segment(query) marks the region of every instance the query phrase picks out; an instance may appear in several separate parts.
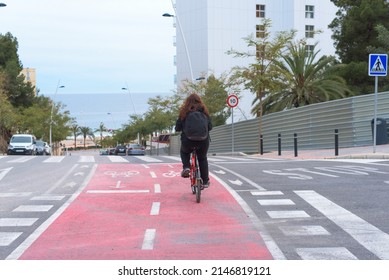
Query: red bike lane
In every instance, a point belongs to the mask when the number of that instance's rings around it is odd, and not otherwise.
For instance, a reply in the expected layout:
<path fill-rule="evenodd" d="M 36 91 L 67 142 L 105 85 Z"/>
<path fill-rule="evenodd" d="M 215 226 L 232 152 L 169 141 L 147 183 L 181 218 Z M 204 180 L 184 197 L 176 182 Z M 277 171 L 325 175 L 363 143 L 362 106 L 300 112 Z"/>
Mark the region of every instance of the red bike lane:
<path fill-rule="evenodd" d="M 94 175 L 84 190 L 67 208 L 18 259 L 33 260 L 149 260 L 157 259 L 166 260 L 236 260 L 273 259 L 260 235 L 241 207 L 226 189 L 219 183 L 211 178 L 211 186 L 202 192 L 201 202 L 197 203 L 190 189 L 189 180 L 180 177 L 180 164 L 151 164 L 147 165 L 125 164 L 103 164 L 98 166 Z"/>

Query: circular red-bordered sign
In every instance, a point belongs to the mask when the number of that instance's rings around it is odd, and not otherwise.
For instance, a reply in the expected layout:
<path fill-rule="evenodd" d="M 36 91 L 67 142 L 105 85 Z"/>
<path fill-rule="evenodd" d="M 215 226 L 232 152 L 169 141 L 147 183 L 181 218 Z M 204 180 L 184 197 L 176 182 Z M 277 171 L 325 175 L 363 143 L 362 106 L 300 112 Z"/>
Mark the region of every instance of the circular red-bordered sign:
<path fill-rule="evenodd" d="M 232 94 L 228 96 L 227 101 L 227 105 L 232 108 L 236 107 L 238 105 L 239 101 L 238 96 L 237 96 L 233 94 Z"/>

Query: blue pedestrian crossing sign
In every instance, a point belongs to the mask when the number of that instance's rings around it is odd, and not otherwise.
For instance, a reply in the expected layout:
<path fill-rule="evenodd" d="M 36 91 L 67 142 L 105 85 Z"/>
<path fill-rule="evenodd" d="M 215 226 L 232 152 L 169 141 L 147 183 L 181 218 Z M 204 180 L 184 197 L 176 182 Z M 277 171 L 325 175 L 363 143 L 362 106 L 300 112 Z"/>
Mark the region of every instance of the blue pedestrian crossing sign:
<path fill-rule="evenodd" d="M 369 76 L 387 76 L 387 54 L 369 54 Z"/>

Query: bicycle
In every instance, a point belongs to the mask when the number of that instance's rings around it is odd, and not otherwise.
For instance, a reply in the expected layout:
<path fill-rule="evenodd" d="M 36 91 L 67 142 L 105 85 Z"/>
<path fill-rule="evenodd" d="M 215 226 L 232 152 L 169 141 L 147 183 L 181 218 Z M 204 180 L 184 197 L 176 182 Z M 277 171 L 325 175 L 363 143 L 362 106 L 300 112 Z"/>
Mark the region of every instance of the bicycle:
<path fill-rule="evenodd" d="M 190 176 L 189 176 L 191 184 L 192 194 L 196 194 L 196 202 L 199 203 L 201 199 L 202 181 L 199 166 L 196 150 L 198 149 L 194 148 L 191 154 L 190 169 Z"/>

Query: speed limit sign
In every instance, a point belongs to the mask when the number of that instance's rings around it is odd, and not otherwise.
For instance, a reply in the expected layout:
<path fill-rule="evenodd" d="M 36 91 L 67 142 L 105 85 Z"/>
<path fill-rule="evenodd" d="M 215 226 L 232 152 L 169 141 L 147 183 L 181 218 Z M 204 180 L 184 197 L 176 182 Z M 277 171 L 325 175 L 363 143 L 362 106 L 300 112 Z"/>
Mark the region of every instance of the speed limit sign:
<path fill-rule="evenodd" d="M 236 107 L 238 105 L 239 101 L 238 97 L 236 95 L 232 94 L 228 96 L 227 101 L 227 105 L 232 108 Z"/>

